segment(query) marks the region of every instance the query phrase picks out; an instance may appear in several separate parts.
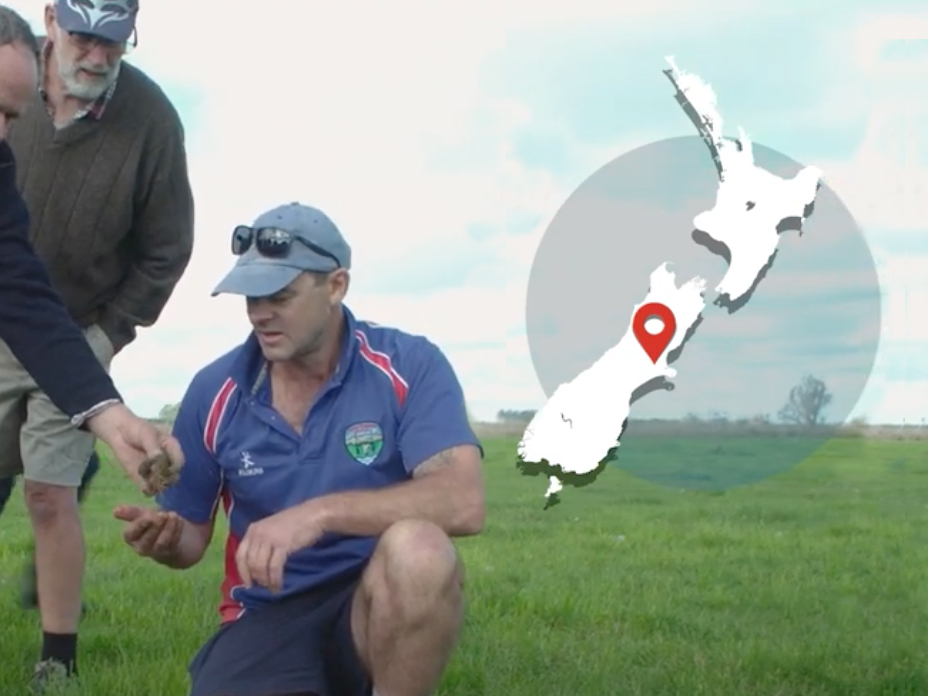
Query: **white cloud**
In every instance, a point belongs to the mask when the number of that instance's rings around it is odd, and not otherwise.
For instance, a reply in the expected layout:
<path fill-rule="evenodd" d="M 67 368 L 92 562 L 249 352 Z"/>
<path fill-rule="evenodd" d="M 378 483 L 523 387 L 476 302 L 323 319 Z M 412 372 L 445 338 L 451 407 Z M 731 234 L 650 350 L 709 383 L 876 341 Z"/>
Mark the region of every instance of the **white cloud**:
<path fill-rule="evenodd" d="M 887 57 L 885 49 L 888 44 L 899 41 L 907 42 L 928 39 L 928 12 L 868 12 L 860 13 L 853 31 L 849 54 L 852 66 L 857 68 L 866 79 L 870 77 L 881 79 L 892 76 L 921 77 L 928 75 L 928 57 L 924 56 L 914 60 L 908 54 L 896 59 Z"/>
<path fill-rule="evenodd" d="M 871 379 L 849 420 L 862 416 L 872 423 L 904 423 L 914 425 L 925 424 L 928 411 L 928 380 L 887 381 L 878 377 Z"/>
<path fill-rule="evenodd" d="M 921 160 L 928 144 L 918 140 L 914 124 L 917 119 L 924 121 L 928 114 L 928 102 L 922 104 L 904 106 L 875 104 L 872 109 L 865 138 L 851 161 L 842 163 L 837 162 L 822 164 L 827 182 L 846 204 L 863 228 L 865 235 L 871 235 L 874 227 L 913 234 L 923 233 L 928 227 L 928 167 Z"/>
<path fill-rule="evenodd" d="M 886 283 L 887 289 L 884 302 L 884 337 L 891 340 L 908 341 L 928 341 L 928 322 L 921 319 L 925 314 L 925 309 L 928 305 L 928 255 L 914 255 L 887 258 L 881 265 L 880 274 Z M 924 359 L 928 364 L 928 350 Z"/>
<path fill-rule="evenodd" d="M 886 52 L 894 44 L 928 37 L 928 12 L 872 12 L 860 13 L 850 32 L 840 37 L 853 79 L 848 81 L 861 93 L 865 94 L 869 120 L 864 139 L 849 162 L 823 164 L 826 178 L 865 228 L 877 228 L 921 234 L 928 228 L 928 143 L 925 126 L 928 122 L 928 102 L 921 87 L 928 76 L 928 58 L 917 56 L 916 51 Z"/>

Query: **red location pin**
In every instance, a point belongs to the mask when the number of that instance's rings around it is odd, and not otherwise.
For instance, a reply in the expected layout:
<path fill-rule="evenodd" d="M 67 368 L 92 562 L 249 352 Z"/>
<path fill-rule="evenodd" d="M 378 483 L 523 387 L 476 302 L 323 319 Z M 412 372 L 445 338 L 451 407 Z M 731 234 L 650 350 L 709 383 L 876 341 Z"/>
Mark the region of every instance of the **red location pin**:
<path fill-rule="evenodd" d="M 633 319 L 632 327 L 635 336 L 641 346 L 654 364 L 662 354 L 672 340 L 676 327 L 675 318 L 671 310 L 665 305 L 658 303 L 648 303 L 639 308 Z M 645 325 L 648 320 L 656 317 L 664 324 L 660 333 L 654 335 L 646 330 Z"/>

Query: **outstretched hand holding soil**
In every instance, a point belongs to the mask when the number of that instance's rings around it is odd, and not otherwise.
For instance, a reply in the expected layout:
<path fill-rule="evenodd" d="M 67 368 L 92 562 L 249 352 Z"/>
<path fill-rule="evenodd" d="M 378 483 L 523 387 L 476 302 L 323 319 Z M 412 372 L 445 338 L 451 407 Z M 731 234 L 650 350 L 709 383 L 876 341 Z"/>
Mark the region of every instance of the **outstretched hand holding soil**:
<path fill-rule="evenodd" d="M 139 473 L 145 483 L 146 488 L 143 492 L 148 496 L 152 496 L 165 490 L 176 483 L 179 479 L 180 470 L 183 466 L 183 462 L 175 462 L 162 450 L 158 455 L 145 459 L 139 467 Z"/>

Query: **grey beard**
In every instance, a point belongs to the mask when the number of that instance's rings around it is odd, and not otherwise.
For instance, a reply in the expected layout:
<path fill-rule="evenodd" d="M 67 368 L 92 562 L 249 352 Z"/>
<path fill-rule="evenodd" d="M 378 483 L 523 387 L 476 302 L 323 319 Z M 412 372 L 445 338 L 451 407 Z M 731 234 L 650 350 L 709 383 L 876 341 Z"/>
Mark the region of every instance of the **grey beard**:
<path fill-rule="evenodd" d="M 65 92 L 68 96 L 87 101 L 93 101 L 100 97 L 109 87 L 112 81 L 112 76 L 108 76 L 105 79 L 95 80 L 91 82 L 84 82 L 77 79 L 75 70 L 75 74 L 70 75 L 62 73 L 62 80 Z"/>

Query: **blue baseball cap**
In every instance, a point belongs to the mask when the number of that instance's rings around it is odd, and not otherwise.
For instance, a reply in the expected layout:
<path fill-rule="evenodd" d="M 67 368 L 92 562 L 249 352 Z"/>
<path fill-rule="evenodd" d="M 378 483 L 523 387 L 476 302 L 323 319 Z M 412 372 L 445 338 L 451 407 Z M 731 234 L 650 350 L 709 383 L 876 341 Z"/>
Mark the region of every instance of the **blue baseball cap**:
<path fill-rule="evenodd" d="M 220 294 L 233 294 L 251 297 L 267 297 L 281 291 L 291 283 L 303 272 L 330 272 L 339 268 L 349 269 L 351 264 L 351 249 L 335 224 L 320 210 L 296 202 L 277 207 L 259 216 L 250 227 L 254 230 L 267 228 L 285 231 L 298 238 L 293 240 L 288 254 L 284 256 L 264 256 L 254 241 L 244 254 L 240 256 L 232 269 L 214 289 L 212 296 Z"/>
<path fill-rule="evenodd" d="M 117 43 L 122 43 L 128 40 L 134 31 L 138 9 L 138 0 L 55 0 L 55 15 L 57 24 L 66 32 L 88 34 Z"/>

